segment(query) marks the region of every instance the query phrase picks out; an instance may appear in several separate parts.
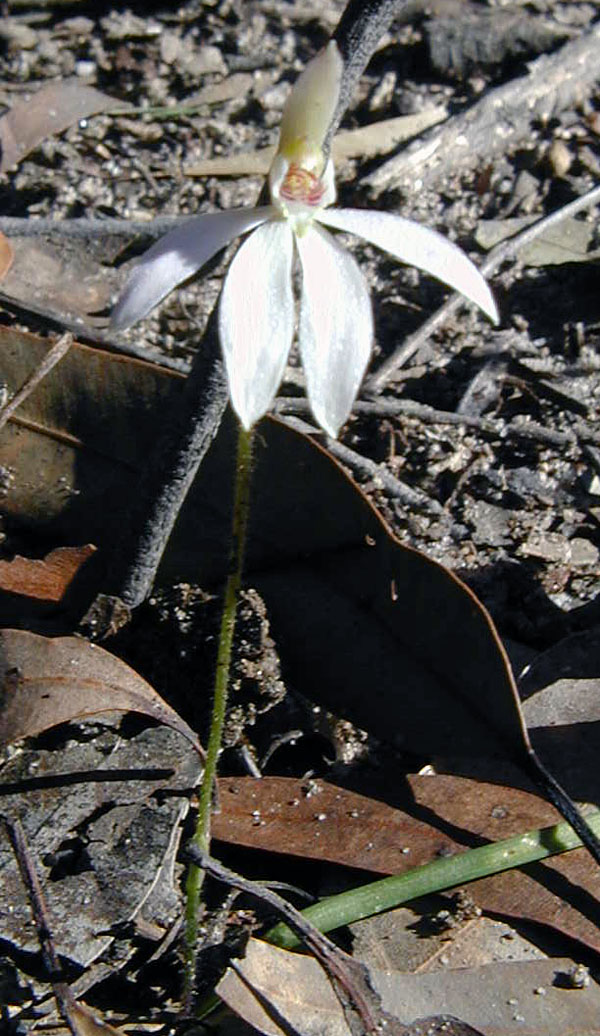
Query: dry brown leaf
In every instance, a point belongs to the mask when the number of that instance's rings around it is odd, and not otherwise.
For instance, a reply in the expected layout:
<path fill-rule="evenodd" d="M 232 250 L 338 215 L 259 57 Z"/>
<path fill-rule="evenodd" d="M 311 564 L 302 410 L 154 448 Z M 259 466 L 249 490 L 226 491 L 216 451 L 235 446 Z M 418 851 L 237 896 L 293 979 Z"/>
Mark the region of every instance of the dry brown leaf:
<path fill-rule="evenodd" d="M 446 854 L 465 850 L 486 841 L 496 841 L 561 820 L 558 814 L 546 801 L 524 790 L 462 778 L 438 775 L 407 777 L 410 790 L 404 811 L 321 781 L 309 783 L 287 778 L 222 778 L 219 783 L 221 812 L 213 817 L 213 834 L 216 839 L 266 850 L 325 860 L 382 874 L 399 874 Z M 481 879 L 467 886 L 472 900 L 485 911 L 548 925 L 600 951 L 600 872 L 590 865 L 586 851 L 582 848 L 521 870 Z"/>
<path fill-rule="evenodd" d="M 43 559 L 34 559 L 17 556 L 10 561 L 0 560 L 0 590 L 7 592 L 50 602 L 58 602 L 62 599 L 75 576 L 82 566 L 94 553 L 96 549 L 91 543 L 78 547 L 61 547 L 52 551 Z"/>
<path fill-rule="evenodd" d="M 69 1006 L 69 1020 L 76 1036 L 122 1036 L 122 1030 L 115 1028 L 104 1021 L 96 1012 L 92 1012 L 88 1007 L 79 1003 L 75 1002 Z"/>
<path fill-rule="evenodd" d="M 340 162 L 354 157 L 367 158 L 390 152 L 401 143 L 412 138 L 447 118 L 447 109 L 443 106 L 429 108 L 418 113 L 378 121 L 369 125 L 339 132 L 334 139 L 332 146 L 333 161 Z M 266 147 L 253 152 L 214 157 L 195 162 L 183 168 L 187 176 L 229 176 L 267 174 L 275 153 L 275 147 Z"/>
<path fill-rule="evenodd" d="M 573 963 L 565 958 L 531 962 L 505 963 L 419 974 L 370 970 L 371 983 L 382 999 L 383 1009 L 407 1025 L 419 1018 L 420 1025 L 407 1030 L 407 1034 L 436 1031 L 431 1015 L 451 1016 L 490 1036 L 563 1036 L 586 1033 L 591 1036 L 600 1032 L 600 987 L 593 981 L 584 989 L 564 989 L 555 984 L 556 972 L 566 974 Z M 293 1031 L 300 1036 L 350 1036 L 341 1006 L 324 972 L 313 958 L 285 951 L 251 938 L 244 958 L 229 969 L 217 988 L 217 992 L 229 1007 L 260 1032 L 273 1036 Z M 439 1032 L 453 1032 L 451 1019 Z M 535 992 L 541 988 L 545 990 L 542 996 Z"/>
<path fill-rule="evenodd" d="M 9 111 L 0 118 L 0 173 L 13 169 L 30 152 L 49 136 L 60 133 L 83 118 L 109 110 L 121 109 L 125 112 L 131 105 L 112 98 L 90 86 L 84 85 L 77 78 L 52 83 L 22 100 L 17 101 Z"/>
<path fill-rule="evenodd" d="M 247 574 L 266 604 L 287 679 L 311 698 L 317 671 L 319 704 L 384 738 L 402 739 L 411 749 L 433 755 L 448 751 L 450 730 L 453 751 L 484 756 L 512 751 L 517 758 L 527 760 L 527 741 L 510 666 L 489 617 L 468 588 L 430 558 L 398 541 L 362 494 L 323 449 L 277 421 L 264 420 L 254 455 L 252 519 L 247 547 Z M 0 433 L 0 461 L 12 476 L 3 498 L 4 513 L 47 536 L 74 543 L 84 529 L 87 538 L 109 552 L 135 506 L 137 472 L 143 471 L 168 408 L 177 407 L 183 380 L 146 364 L 74 344 L 59 366 L 50 372 Z M 160 568 L 159 581 L 196 581 L 207 588 L 222 579 L 228 568 L 231 497 L 230 465 L 235 449 L 236 426 L 231 418 L 224 421 L 181 512 Z M 1 335 L 3 379 L 14 392 L 47 353 L 47 343 L 7 328 Z"/>
<path fill-rule="evenodd" d="M 129 666 L 103 649 L 76 637 L 47 638 L 22 630 L 2 630 L 0 634 L 0 684 L 2 688 L 0 719 L 0 745 L 5 745 L 26 737 L 31 737 L 60 724 L 109 712 L 128 711 L 139 712 L 178 731 L 200 752 L 197 736 L 173 709 Z"/>
<path fill-rule="evenodd" d="M 13 262 L 14 256 L 13 248 L 10 242 L 6 236 L 0 232 L 0 281 L 4 279 L 10 268 Z"/>
<path fill-rule="evenodd" d="M 553 824 L 561 819 L 552 806 L 536 795 L 520 790 L 457 777 L 439 776 L 412 776 L 407 778 L 412 795 L 406 797 L 406 812 L 320 780 L 307 782 L 294 778 L 266 777 L 258 781 L 252 778 L 222 778 L 219 782 L 221 812 L 214 817 L 212 830 L 215 838 L 256 848 L 327 860 L 381 874 L 401 873 L 443 854 L 486 840 L 496 841 L 528 829 Z"/>
<path fill-rule="evenodd" d="M 101 264 L 90 254 L 88 242 L 82 239 L 54 241 L 28 237 L 13 237 L 12 242 L 15 255 L 15 261 L 2 286 L 3 293 L 26 306 L 34 301 L 36 306 L 43 307 L 52 312 L 65 315 L 70 319 L 79 319 L 88 324 L 106 324 L 106 319 L 95 315 L 108 306 L 118 278 L 115 270 Z"/>

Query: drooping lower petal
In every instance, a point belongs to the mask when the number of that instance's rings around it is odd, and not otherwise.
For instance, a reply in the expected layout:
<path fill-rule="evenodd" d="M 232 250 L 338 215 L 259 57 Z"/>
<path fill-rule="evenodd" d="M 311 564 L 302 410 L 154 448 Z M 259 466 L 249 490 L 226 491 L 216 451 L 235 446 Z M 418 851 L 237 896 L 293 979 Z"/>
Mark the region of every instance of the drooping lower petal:
<path fill-rule="evenodd" d="M 294 307 L 292 287 L 293 234 L 287 221 L 276 219 L 263 224 L 242 244 L 231 265 L 225 281 L 219 308 L 219 333 L 225 360 L 232 404 L 244 426 L 249 429 L 269 408 L 281 381 L 292 340 L 294 325 Z"/>
<path fill-rule="evenodd" d="M 144 254 L 133 270 L 119 298 L 111 316 L 111 327 L 116 330 L 125 329 L 144 317 L 178 285 L 196 273 L 206 262 L 238 236 L 252 229 L 270 217 L 273 211 L 269 205 L 258 209 L 241 209 L 205 214 L 193 218 L 181 226 L 163 236 Z"/>
<path fill-rule="evenodd" d="M 306 376 L 309 401 L 317 421 L 334 438 L 348 416 L 357 394 L 370 356 L 373 337 L 373 321 L 370 299 L 365 280 L 355 260 L 323 229 L 314 225 L 296 240 L 302 263 L 303 279 L 299 333 L 299 347 Z"/>
<path fill-rule="evenodd" d="M 492 294 L 485 280 L 476 267 L 460 248 L 435 231 L 410 220 L 390 213 L 368 210 L 344 209 L 333 209 L 320 211 L 316 218 L 328 226 L 358 235 L 406 264 L 416 266 L 440 280 L 479 306 L 494 322 L 498 322 L 498 314 Z"/>

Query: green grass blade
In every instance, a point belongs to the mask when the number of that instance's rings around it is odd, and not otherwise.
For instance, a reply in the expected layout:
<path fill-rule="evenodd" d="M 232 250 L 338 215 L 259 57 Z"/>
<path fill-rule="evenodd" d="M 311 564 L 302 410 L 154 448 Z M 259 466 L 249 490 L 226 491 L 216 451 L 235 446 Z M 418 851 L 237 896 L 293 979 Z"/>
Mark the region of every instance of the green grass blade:
<path fill-rule="evenodd" d="M 304 910 L 303 915 L 322 931 L 326 932 L 396 907 L 408 901 L 470 882 L 476 879 L 526 865 L 581 846 L 580 839 L 565 821 L 554 826 L 536 830 L 430 862 L 399 875 L 388 877 L 321 901 Z M 265 939 L 283 948 L 292 949 L 300 945 L 297 936 L 284 924 L 278 924 L 267 933 Z M 595 833 L 600 834 L 600 810 L 586 815 L 587 822 Z"/>

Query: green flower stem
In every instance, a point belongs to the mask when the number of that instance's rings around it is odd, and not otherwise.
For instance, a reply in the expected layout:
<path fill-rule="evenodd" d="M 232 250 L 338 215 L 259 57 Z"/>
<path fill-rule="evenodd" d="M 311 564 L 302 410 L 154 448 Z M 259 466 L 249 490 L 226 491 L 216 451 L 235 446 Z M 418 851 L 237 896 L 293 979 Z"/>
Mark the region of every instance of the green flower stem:
<path fill-rule="evenodd" d="M 389 877 L 321 901 L 302 911 L 303 916 L 324 933 L 396 907 L 405 902 L 513 868 L 520 867 L 581 846 L 582 842 L 566 821 L 554 826 L 536 830 L 440 859 L 413 869 L 401 875 Z M 268 941 L 288 950 L 299 946 L 298 937 L 282 922 L 272 928 L 264 938 Z M 587 822 L 595 833 L 600 833 L 600 810 L 586 815 Z"/>
<path fill-rule="evenodd" d="M 210 831 L 213 794 L 225 720 L 238 599 L 241 585 L 249 510 L 252 439 L 252 431 L 246 431 L 240 423 L 239 429 L 232 523 L 231 567 L 226 582 L 217 656 L 213 708 L 202 783 L 200 788 L 197 823 L 192 843 L 207 854 L 210 848 Z M 201 868 L 190 864 L 187 878 L 185 924 L 186 990 L 188 995 L 193 988 L 198 927 L 198 918 L 204 874 Z"/>

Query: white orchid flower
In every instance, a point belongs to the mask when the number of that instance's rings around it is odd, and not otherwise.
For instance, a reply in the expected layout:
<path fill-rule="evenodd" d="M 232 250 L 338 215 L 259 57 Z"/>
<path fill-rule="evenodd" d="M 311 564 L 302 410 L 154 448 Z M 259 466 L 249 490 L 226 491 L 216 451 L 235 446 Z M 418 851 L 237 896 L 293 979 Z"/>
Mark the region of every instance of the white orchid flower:
<path fill-rule="evenodd" d="M 269 410 L 281 381 L 294 336 L 295 310 L 292 275 L 295 256 L 299 257 L 302 275 L 298 340 L 312 412 L 322 428 L 335 437 L 351 411 L 371 354 L 373 335 L 372 311 L 367 284 L 355 260 L 324 227 L 354 233 L 395 257 L 434 276 L 479 306 L 495 322 L 498 314 L 490 289 L 476 267 L 458 247 L 436 232 L 407 219 L 382 211 L 328 208 L 336 199 L 333 165 L 323 154 L 323 142 L 337 103 L 343 61 L 333 41 L 306 68 L 294 86 L 283 113 L 278 151 L 269 174 L 270 206 L 201 215 L 166 235 L 145 253 L 128 280 L 112 314 L 112 327 L 121 330 L 146 316 L 171 290 L 198 272 L 205 263 L 237 237 L 252 232 L 240 247 L 226 274 L 219 306 L 218 325 L 233 407 L 247 429 Z"/>

